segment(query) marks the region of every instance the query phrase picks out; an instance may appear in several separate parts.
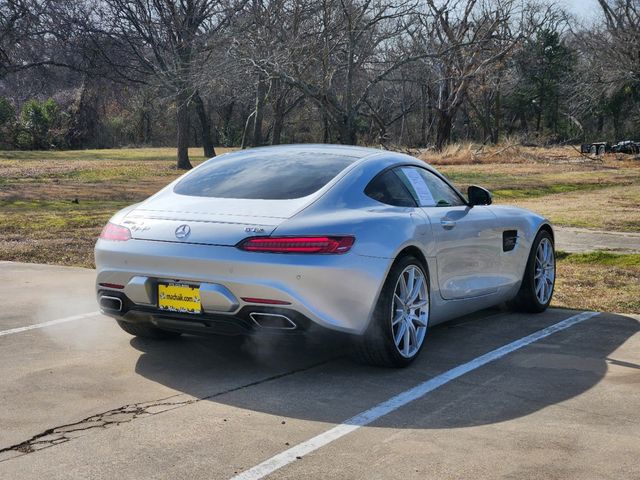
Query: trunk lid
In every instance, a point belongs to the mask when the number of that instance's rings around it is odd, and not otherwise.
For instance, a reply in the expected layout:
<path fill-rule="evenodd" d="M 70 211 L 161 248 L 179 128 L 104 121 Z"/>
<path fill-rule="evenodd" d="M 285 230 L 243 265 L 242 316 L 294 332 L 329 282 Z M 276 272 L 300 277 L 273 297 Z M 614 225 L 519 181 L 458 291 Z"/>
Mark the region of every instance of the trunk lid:
<path fill-rule="evenodd" d="M 308 204 L 309 198 L 285 200 L 230 199 L 184 196 L 169 192 L 152 197 L 127 214 L 121 224 L 131 229 L 132 238 L 137 239 L 184 243 L 192 243 L 231 246 L 250 236 L 270 235 L 278 225 L 294 215 Z"/>

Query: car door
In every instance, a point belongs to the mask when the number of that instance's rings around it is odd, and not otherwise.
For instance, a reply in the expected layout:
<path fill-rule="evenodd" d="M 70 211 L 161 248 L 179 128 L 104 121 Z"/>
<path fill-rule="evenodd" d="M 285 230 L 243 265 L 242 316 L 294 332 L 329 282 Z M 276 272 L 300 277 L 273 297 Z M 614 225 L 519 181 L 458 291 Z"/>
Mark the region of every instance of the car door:
<path fill-rule="evenodd" d="M 495 293 L 501 284 L 500 256 L 502 243 L 501 231 L 496 224 L 496 217 L 490 207 L 480 206 L 470 207 L 458 192 L 436 173 L 423 168 L 407 166 L 399 169 L 403 180 L 417 200 L 419 205 L 430 220 L 435 245 L 433 250 L 436 257 L 438 286 L 442 297 L 446 299 L 465 299 Z"/>
<path fill-rule="evenodd" d="M 364 193 L 368 196 L 381 203 L 393 207 L 397 207 L 397 215 L 406 216 L 411 219 L 411 229 L 407 233 L 408 237 L 413 238 L 428 238 L 431 230 L 431 226 L 426 215 L 418 205 L 416 200 L 409 189 L 406 186 L 404 181 L 398 173 L 398 169 L 394 168 L 385 171 L 375 177 L 367 186 Z"/>

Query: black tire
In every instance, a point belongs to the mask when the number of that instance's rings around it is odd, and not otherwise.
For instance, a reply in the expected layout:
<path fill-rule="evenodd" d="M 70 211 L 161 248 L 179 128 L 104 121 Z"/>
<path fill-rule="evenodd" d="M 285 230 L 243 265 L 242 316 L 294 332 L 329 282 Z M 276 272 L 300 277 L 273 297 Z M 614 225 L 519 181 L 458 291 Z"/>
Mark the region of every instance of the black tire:
<path fill-rule="evenodd" d="M 424 347 L 424 339 L 417 352 L 412 357 L 408 358 L 399 353 L 394 341 L 391 314 L 394 291 L 400 275 L 408 267 L 412 265 L 418 267 L 422 272 L 426 281 L 427 299 L 430 294 L 430 289 L 428 272 L 422 262 L 413 256 L 407 255 L 396 260 L 389 273 L 382 289 L 369 326 L 365 334 L 355 338 L 352 352 L 354 360 L 360 363 L 377 366 L 398 368 L 407 366 L 415 360 Z"/>
<path fill-rule="evenodd" d="M 138 337 L 156 339 L 170 339 L 179 337 L 182 333 L 163 330 L 144 323 L 135 323 L 117 320 L 118 325 L 126 332 L 134 336 Z"/>
<path fill-rule="evenodd" d="M 553 238 L 549 231 L 545 229 L 539 231 L 532 245 L 527 264 L 520 289 L 516 297 L 508 305 L 513 309 L 519 311 L 534 313 L 540 313 L 546 310 L 551 302 L 555 285 L 556 262 Z M 547 303 L 541 303 L 536 294 L 535 287 L 535 273 L 536 253 L 539 246 L 543 239 L 547 239 L 551 243 L 554 262 L 553 268 L 554 276 L 554 282 Z"/>

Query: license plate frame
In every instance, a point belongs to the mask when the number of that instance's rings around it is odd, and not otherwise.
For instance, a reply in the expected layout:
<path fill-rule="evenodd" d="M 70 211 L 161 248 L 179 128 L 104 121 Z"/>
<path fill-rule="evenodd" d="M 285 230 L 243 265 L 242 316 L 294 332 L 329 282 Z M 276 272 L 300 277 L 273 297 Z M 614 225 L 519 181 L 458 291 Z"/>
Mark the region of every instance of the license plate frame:
<path fill-rule="evenodd" d="M 158 302 L 158 309 L 164 312 L 180 313 L 184 313 L 192 315 L 200 315 L 202 312 L 202 308 L 199 285 L 195 285 L 177 282 L 160 282 L 157 284 Z"/>

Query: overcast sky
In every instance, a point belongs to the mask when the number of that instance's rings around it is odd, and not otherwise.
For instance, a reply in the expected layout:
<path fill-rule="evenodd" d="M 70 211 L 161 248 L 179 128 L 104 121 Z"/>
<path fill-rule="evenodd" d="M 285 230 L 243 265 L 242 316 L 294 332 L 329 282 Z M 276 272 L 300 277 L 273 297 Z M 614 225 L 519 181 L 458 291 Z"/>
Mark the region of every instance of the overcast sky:
<path fill-rule="evenodd" d="M 597 0 L 557 0 L 559 4 L 564 6 L 568 8 L 568 10 L 577 16 L 584 19 L 589 19 L 599 15 L 600 9 Z"/>

